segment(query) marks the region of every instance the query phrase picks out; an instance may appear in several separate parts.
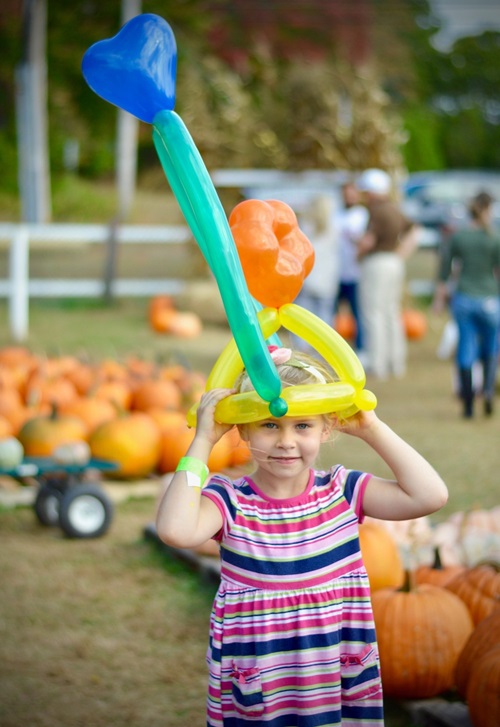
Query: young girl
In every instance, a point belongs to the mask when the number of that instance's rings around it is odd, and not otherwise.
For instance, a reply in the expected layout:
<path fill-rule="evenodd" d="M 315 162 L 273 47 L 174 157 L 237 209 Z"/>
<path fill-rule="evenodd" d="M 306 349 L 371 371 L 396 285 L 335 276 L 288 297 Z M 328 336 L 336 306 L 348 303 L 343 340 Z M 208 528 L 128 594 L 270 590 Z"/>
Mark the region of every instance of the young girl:
<path fill-rule="evenodd" d="M 210 671 L 207 707 L 207 727 L 236 727 L 249 724 L 271 727 L 314 727 L 336 725 L 383 725 L 382 691 L 369 586 L 359 547 L 358 526 L 365 515 L 392 520 L 420 517 L 441 508 L 447 500 L 447 487 L 429 463 L 371 412 L 361 412 L 346 422 L 326 415 L 274 418 L 238 426 L 242 437 L 249 444 L 255 464 L 253 473 L 232 481 L 218 474 L 201 490 L 208 471 L 206 461 L 213 446 L 230 427 L 213 421 L 216 403 L 235 391 L 217 388 L 204 394 L 199 405 L 195 438 L 158 507 L 157 532 L 167 544 L 190 549 L 214 537 L 221 545 L 221 580 L 212 611 L 207 659 Z M 330 438 L 333 429 L 358 437 L 375 450 L 394 474 L 393 481 L 335 465 L 327 471 L 313 470 L 321 444 Z M 283 386 L 331 382 L 333 374 L 305 354 L 279 349 L 272 353 Z M 245 392 L 253 387 L 244 373 L 237 389 Z"/>

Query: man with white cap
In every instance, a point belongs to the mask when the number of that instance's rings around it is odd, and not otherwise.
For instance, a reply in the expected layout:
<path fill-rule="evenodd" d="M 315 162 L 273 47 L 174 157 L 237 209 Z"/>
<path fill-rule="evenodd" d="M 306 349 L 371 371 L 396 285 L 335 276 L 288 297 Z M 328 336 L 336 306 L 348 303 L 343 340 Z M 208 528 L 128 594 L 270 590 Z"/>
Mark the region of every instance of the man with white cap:
<path fill-rule="evenodd" d="M 364 193 L 369 215 L 366 231 L 359 242 L 360 274 L 360 303 L 365 337 L 366 371 L 381 379 L 385 379 L 392 375 L 402 377 L 406 370 L 406 339 L 402 319 L 402 302 L 405 273 L 405 257 L 414 244 L 415 225 L 403 215 L 398 206 L 391 198 L 391 178 L 384 170 L 371 168 L 364 171 L 357 180 L 358 189 Z"/>

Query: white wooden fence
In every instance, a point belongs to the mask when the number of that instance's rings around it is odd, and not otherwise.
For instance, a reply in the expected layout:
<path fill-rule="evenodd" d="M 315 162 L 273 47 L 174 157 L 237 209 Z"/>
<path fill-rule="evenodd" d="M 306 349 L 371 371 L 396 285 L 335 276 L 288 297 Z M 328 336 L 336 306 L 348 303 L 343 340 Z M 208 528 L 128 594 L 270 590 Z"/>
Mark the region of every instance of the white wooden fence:
<path fill-rule="evenodd" d="M 164 226 L 122 225 L 113 230 L 109 225 L 89 224 L 26 224 L 0 223 L 0 242 L 7 242 L 9 246 L 8 278 L 0 281 L 0 297 L 8 298 L 9 324 L 12 337 L 17 341 L 25 340 L 28 332 L 29 302 L 30 297 L 103 297 L 105 290 L 105 280 L 75 279 L 42 279 L 30 278 L 29 271 L 30 244 L 35 243 L 66 246 L 72 243 L 106 243 L 112 234 L 116 234 L 117 243 L 131 244 L 144 243 L 173 244 L 185 243 L 193 237 L 186 226 Z M 178 279 L 117 279 L 112 282 L 112 294 L 118 296 L 149 296 L 157 293 L 176 294 L 184 288 L 184 282 Z"/>

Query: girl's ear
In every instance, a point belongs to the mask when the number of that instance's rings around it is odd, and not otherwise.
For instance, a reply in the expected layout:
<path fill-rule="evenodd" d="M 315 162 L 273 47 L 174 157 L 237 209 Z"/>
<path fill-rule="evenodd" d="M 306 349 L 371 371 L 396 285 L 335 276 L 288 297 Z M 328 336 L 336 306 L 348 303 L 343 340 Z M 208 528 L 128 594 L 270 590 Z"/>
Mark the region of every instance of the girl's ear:
<path fill-rule="evenodd" d="M 332 418 L 325 416 L 323 419 L 323 427 L 321 435 L 321 444 L 329 440 L 331 436 L 332 431 L 334 427 L 334 422 Z"/>

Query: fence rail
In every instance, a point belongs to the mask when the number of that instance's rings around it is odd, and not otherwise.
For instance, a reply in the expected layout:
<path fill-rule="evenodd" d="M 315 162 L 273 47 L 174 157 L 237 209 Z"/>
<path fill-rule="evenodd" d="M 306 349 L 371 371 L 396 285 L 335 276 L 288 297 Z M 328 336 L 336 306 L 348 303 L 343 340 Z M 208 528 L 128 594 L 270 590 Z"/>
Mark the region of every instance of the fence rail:
<path fill-rule="evenodd" d="M 113 237 L 118 244 L 186 244 L 192 237 L 187 226 L 175 225 L 169 226 L 74 224 L 30 224 L 0 223 L 0 243 L 7 243 L 9 257 L 8 278 L 0 281 L 0 297 L 8 299 L 10 333 L 16 341 L 23 341 L 28 334 L 29 302 L 30 297 L 97 297 L 106 295 L 106 282 L 102 280 L 74 279 L 68 280 L 29 278 L 29 249 L 38 245 L 63 246 L 74 244 L 105 244 Z M 184 287 L 183 281 L 178 279 L 117 279 L 111 283 L 111 294 L 118 296 L 146 296 L 158 293 L 175 294 L 181 292 Z"/>

